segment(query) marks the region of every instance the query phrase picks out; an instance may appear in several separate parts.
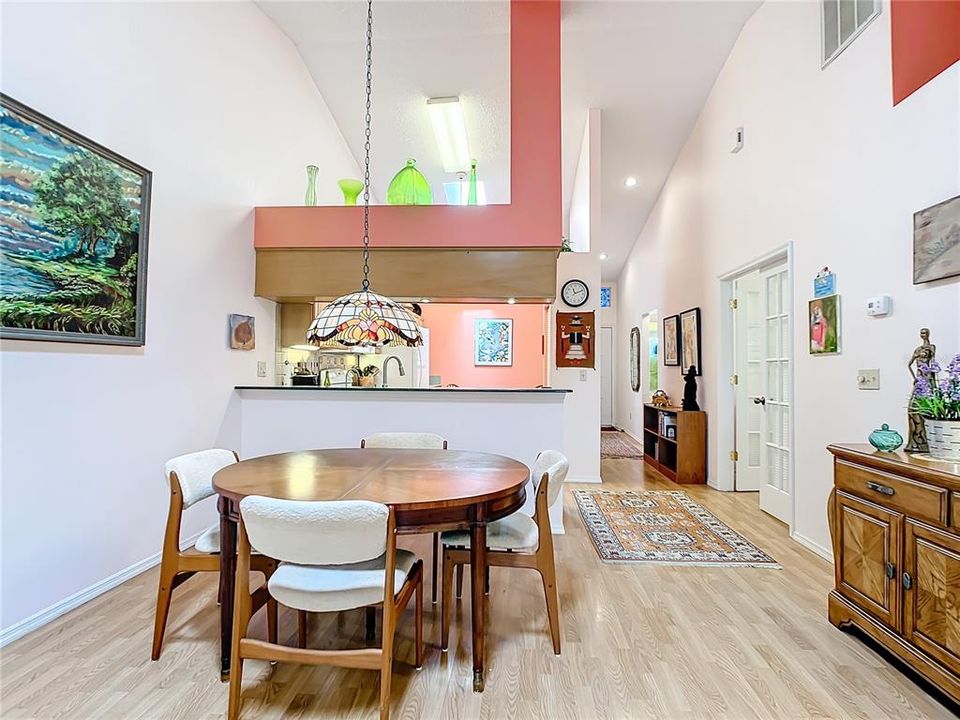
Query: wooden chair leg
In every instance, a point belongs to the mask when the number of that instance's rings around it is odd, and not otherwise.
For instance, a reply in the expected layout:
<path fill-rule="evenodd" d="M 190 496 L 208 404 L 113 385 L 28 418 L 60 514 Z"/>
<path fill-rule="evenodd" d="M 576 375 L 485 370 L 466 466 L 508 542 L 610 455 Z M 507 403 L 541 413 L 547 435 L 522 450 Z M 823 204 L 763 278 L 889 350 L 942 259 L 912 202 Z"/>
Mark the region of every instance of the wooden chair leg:
<path fill-rule="evenodd" d="M 298 610 L 298 647 L 302 648 L 306 648 L 307 632 L 307 612 L 303 610 Z"/>
<path fill-rule="evenodd" d="M 273 644 L 278 644 L 278 606 L 276 600 L 271 597 L 267 602 L 267 623 L 268 641 Z"/>
<path fill-rule="evenodd" d="M 385 623 L 382 629 L 382 648 L 380 702 L 380 720 L 389 720 L 390 699 L 392 686 L 392 673 L 393 651 L 395 628 Z M 417 604 L 422 606 L 422 602 Z"/>
<path fill-rule="evenodd" d="M 159 660 L 174 587 L 174 580 L 176 576 L 176 567 L 166 567 L 162 566 L 158 586 L 158 594 L 155 615 L 155 625 L 151 657 L 153 661 Z"/>
<path fill-rule="evenodd" d="M 463 574 L 463 565 L 458 564 L 456 567 L 456 595 L 457 599 L 462 599 Z"/>
<path fill-rule="evenodd" d="M 365 610 L 366 615 L 365 624 L 365 634 L 366 642 L 371 643 L 375 640 L 376 634 L 376 608 L 372 606 L 368 606 Z M 382 631 L 386 632 L 385 627 Z"/>
<path fill-rule="evenodd" d="M 423 627 L 423 574 L 421 570 L 418 579 L 415 592 L 415 635 L 416 639 L 415 654 L 415 663 L 418 670 L 422 668 L 424 656 Z"/>
<path fill-rule="evenodd" d="M 485 568 L 485 594 L 489 595 L 490 591 L 490 568 L 489 566 Z"/>
<path fill-rule="evenodd" d="M 556 583 L 556 575 L 554 558 L 552 552 L 547 557 L 542 556 L 537 558 L 537 568 L 541 575 L 544 588 L 548 617 L 554 652 L 557 656 L 561 654 L 560 635 L 560 621 L 558 595 Z"/>
<path fill-rule="evenodd" d="M 432 581 L 431 586 L 432 600 L 432 604 L 436 604 L 438 599 L 438 570 L 439 556 L 441 551 L 440 544 L 440 534 L 436 531 L 433 535 L 432 564 Z"/>
<path fill-rule="evenodd" d="M 234 651 L 230 673 L 229 686 L 229 692 L 227 720 L 237 720 L 239 715 L 241 698 L 240 700 L 243 665 L 243 659 Z"/>
<path fill-rule="evenodd" d="M 441 619 L 441 651 L 446 652 L 448 648 L 449 633 L 451 621 L 453 579 L 454 565 L 446 552 L 444 550 L 442 568 L 443 573 L 442 590 Z"/>

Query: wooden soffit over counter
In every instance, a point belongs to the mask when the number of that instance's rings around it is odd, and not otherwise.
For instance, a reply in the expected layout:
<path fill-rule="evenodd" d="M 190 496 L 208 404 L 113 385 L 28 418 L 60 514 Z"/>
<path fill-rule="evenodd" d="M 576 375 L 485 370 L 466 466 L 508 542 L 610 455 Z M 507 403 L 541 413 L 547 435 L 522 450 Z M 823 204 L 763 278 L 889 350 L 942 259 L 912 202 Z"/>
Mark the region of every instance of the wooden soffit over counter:
<path fill-rule="evenodd" d="M 555 295 L 556 259 L 562 240 L 560 60 L 560 0 L 536 2 L 513 0 L 510 13 L 511 187 L 514 200 L 510 205 L 462 206 L 371 206 L 372 247 L 378 258 L 373 262 L 372 285 L 377 292 L 396 297 L 435 297 L 461 301 L 505 298 L 552 300 Z M 270 298 L 331 298 L 356 289 L 360 279 L 361 207 L 259 207 L 255 209 L 254 243 L 257 254 L 257 295 Z"/>
<path fill-rule="evenodd" d="M 513 297 L 518 302 L 550 303 L 555 298 L 557 250 L 552 248 L 534 248 L 514 249 L 422 248 L 418 249 L 379 249 L 371 251 L 371 285 L 377 292 L 399 300 L 417 301 L 425 297 L 436 302 L 501 302 Z M 257 250 L 255 295 L 283 303 L 296 302 L 328 301 L 359 289 L 361 250 L 352 248 L 328 249 L 293 248 L 287 249 Z"/>

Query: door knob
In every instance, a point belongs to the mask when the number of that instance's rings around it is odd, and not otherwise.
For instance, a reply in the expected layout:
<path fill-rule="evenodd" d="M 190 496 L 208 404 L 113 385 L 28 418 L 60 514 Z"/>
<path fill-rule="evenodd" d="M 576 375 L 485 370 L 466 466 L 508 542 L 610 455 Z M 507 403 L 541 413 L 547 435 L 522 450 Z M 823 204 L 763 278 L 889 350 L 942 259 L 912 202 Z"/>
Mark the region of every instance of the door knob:
<path fill-rule="evenodd" d="M 764 405 L 765 407 L 766 402 L 766 398 L 763 396 L 758 396 L 753 398 L 754 405 L 755 404 L 760 405 Z"/>

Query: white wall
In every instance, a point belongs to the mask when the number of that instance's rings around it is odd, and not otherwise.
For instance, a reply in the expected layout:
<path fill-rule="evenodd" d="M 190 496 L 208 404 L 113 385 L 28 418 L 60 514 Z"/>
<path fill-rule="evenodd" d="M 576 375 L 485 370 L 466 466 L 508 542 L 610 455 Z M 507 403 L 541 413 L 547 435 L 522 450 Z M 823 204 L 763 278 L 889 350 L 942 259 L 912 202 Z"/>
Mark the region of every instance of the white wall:
<path fill-rule="evenodd" d="M 162 473 L 165 458 L 216 444 L 234 384 L 256 382 L 256 361 L 266 361 L 273 379 L 275 305 L 253 297 L 252 207 L 258 204 L 302 204 L 306 163 L 320 165 L 320 202 L 341 203 L 336 178 L 357 175 L 358 168 L 293 46 L 252 3 L 163 3 L 91 4 L 3 3 L 2 91 L 154 171 L 144 349 L 22 342 L 2 343 L 2 627 L 8 629 L 31 615 L 160 551 L 168 495 Z M 256 352 L 230 351 L 225 344 L 228 313 L 254 314 L 258 335 Z M 185 537 L 215 520 L 210 502 L 185 520 Z"/>
<path fill-rule="evenodd" d="M 891 97 L 889 6 L 842 55 L 822 72 L 819 66 L 818 4 L 768 2 L 749 20 L 724 67 L 620 277 L 620 326 L 629 328 L 647 309 L 658 308 L 662 317 L 699 305 L 703 312 L 703 360 L 706 372 L 701 385 L 701 401 L 712 420 L 717 414 L 717 388 L 723 382 L 718 365 L 721 308 L 718 276 L 791 241 L 795 249 L 796 445 L 796 534 L 825 550 L 830 545 L 824 505 L 832 482 L 830 455 L 823 449 L 829 442 L 860 442 L 883 421 L 904 430 L 910 379 L 905 367 L 922 326 L 929 326 L 942 358 L 960 351 L 960 288 L 956 280 L 913 287 L 911 266 L 912 212 L 957 194 L 960 181 L 960 67 L 954 65 L 894 109 Z M 806 353 L 806 302 L 812 295 L 812 277 L 825 264 L 837 273 L 842 305 L 842 355 L 815 358 Z M 866 298 L 882 293 L 893 295 L 895 312 L 886 319 L 868 319 L 863 310 Z M 856 370 L 880 367 L 881 390 L 857 391 Z M 683 386 L 678 368 L 661 368 L 662 384 L 676 399 Z M 730 449 L 717 447 L 716 423 L 710 423 L 710 474 Z M 745 149 L 737 155 L 728 153 L 734 127 L 745 126 Z M 621 413 L 633 413 L 632 427 L 640 422 L 635 402 L 620 403 Z M 621 395 L 632 401 L 627 381 L 620 372 Z"/>
<path fill-rule="evenodd" d="M 600 260 L 596 254 L 588 253 L 569 252 L 559 254 L 557 272 L 557 301 L 550 307 L 548 343 L 548 368 L 549 384 L 554 387 L 572 389 L 564 404 L 565 428 L 565 451 L 570 462 L 568 482 L 600 482 L 600 393 L 599 373 L 596 368 L 556 367 L 556 313 L 574 311 L 560 300 L 560 290 L 565 282 L 574 278 L 584 281 L 589 287 L 589 297 L 586 305 L 576 309 L 586 312 L 599 310 Z"/>
<path fill-rule="evenodd" d="M 571 249 L 576 252 L 590 252 L 597 237 L 600 212 L 600 159 L 601 125 L 599 108 L 592 108 L 587 110 L 587 120 L 585 124 L 576 171 L 571 192 L 568 235 Z"/>

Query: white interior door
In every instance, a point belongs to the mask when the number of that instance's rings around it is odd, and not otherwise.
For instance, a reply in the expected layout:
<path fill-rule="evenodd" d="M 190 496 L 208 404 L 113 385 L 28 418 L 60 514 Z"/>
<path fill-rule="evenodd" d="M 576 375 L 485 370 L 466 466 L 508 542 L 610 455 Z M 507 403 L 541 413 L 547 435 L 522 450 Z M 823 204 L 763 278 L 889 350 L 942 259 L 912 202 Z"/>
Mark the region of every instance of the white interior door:
<path fill-rule="evenodd" d="M 788 272 L 784 265 L 761 271 L 762 286 L 764 359 L 763 370 L 765 392 L 761 399 L 764 446 L 763 452 L 764 482 L 760 489 L 760 508 L 785 523 L 790 524 L 792 483 L 791 472 L 792 433 L 791 388 L 792 369 L 791 304 Z"/>
<path fill-rule="evenodd" d="M 763 284 L 760 271 L 756 270 L 734 281 L 734 296 L 737 302 L 734 314 L 735 344 L 735 370 L 737 377 L 735 397 L 735 439 L 736 444 L 735 491 L 759 491 L 766 482 L 763 459 L 765 450 L 763 421 L 764 409 L 761 398 L 765 396 L 764 331 L 765 306 L 762 298 Z"/>
<path fill-rule="evenodd" d="M 598 356 L 600 376 L 600 418 L 602 426 L 613 426 L 613 328 L 601 326 L 599 330 L 599 339 Z"/>

